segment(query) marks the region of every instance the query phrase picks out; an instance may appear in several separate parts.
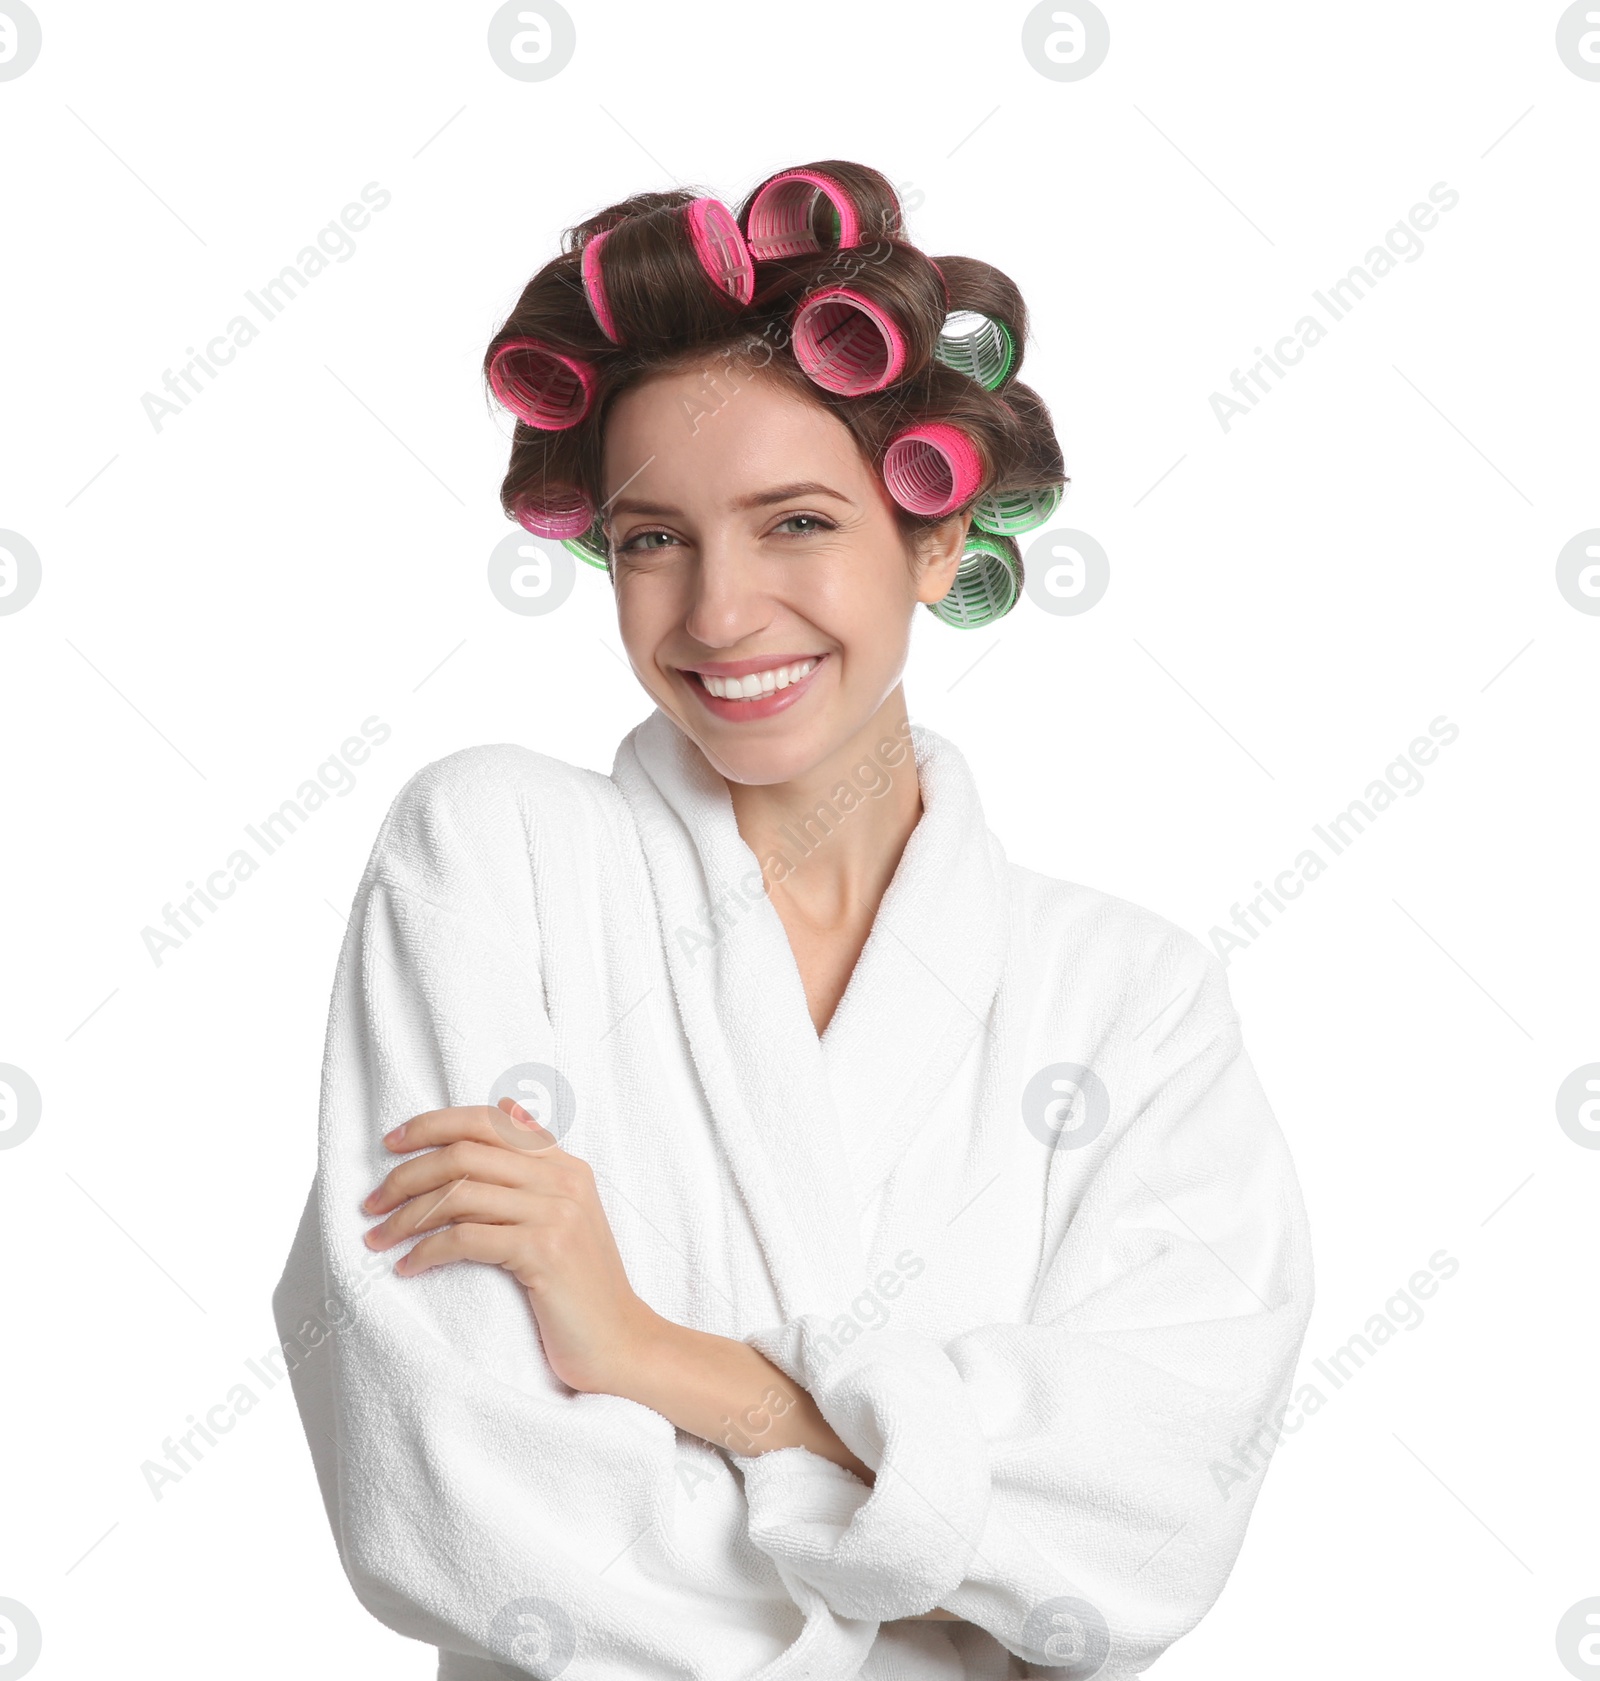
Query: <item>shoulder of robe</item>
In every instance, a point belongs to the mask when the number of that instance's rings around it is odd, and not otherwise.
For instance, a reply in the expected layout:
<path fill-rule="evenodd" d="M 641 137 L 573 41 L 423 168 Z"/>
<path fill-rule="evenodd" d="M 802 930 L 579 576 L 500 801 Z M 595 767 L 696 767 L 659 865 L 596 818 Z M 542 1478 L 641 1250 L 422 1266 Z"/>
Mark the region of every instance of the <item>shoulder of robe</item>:
<path fill-rule="evenodd" d="M 444 906 L 482 904 L 484 894 L 527 887 L 530 855 L 540 831 L 573 837 L 601 828 L 611 818 L 616 789 L 606 776 L 518 744 L 504 743 L 463 748 L 425 765 L 396 793 L 375 842 L 363 880 L 381 879 Z"/>
<path fill-rule="evenodd" d="M 1104 891 L 1011 864 L 1013 915 L 1018 937 L 1039 950 L 1039 967 L 1071 988 L 1075 998 L 1109 1026 L 1113 1018 L 1153 1051 L 1172 1038 L 1214 1033 L 1238 1021 L 1223 965 L 1213 950 L 1191 932 L 1152 909 Z"/>

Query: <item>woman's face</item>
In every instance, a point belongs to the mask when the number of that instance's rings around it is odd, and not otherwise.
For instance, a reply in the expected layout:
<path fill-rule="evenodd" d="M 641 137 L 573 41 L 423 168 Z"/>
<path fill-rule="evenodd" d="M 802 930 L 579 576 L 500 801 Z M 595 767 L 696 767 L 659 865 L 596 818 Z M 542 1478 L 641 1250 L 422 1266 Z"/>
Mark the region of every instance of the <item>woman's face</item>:
<path fill-rule="evenodd" d="M 734 371 L 719 357 L 687 370 L 653 377 L 618 398 L 605 420 L 603 472 L 620 632 L 632 667 L 646 690 L 728 780 L 761 785 L 797 779 L 843 750 L 854 751 L 900 683 L 916 604 L 942 598 L 955 577 L 969 520 L 958 515 L 923 535 L 914 568 L 884 485 L 841 420 L 772 376 Z M 771 673 L 758 696 L 738 698 L 712 693 L 701 673 L 748 690 L 747 674 Z"/>

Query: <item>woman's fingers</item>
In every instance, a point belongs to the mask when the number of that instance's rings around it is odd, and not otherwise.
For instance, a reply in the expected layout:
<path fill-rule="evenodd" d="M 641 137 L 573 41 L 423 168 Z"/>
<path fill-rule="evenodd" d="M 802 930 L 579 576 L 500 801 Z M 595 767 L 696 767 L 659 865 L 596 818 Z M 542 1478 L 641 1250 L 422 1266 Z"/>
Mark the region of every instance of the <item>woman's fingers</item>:
<path fill-rule="evenodd" d="M 460 1141 L 473 1141 L 511 1149 L 523 1153 L 535 1153 L 560 1149 L 553 1134 L 539 1124 L 525 1108 L 509 1097 L 500 1100 L 500 1106 L 460 1106 L 427 1112 L 411 1118 L 384 1136 L 385 1146 L 399 1154 Z"/>
<path fill-rule="evenodd" d="M 471 1141 L 460 1141 L 428 1151 L 394 1167 L 364 1201 L 363 1208 L 369 1214 L 387 1213 L 408 1199 L 465 1177 L 506 1186 L 525 1185 L 537 1170 L 528 1159 L 490 1145 Z"/>
<path fill-rule="evenodd" d="M 457 1222 L 473 1221 L 491 1224 L 514 1224 L 528 1217 L 529 1192 L 466 1178 L 459 1179 L 413 1196 L 367 1232 L 365 1240 L 369 1248 L 382 1250 L 418 1234 Z"/>
<path fill-rule="evenodd" d="M 407 1277 L 441 1264 L 463 1259 L 514 1267 L 520 1251 L 517 1228 L 509 1225 L 464 1223 L 425 1237 L 396 1263 L 395 1270 Z"/>
<path fill-rule="evenodd" d="M 404 1224 L 389 1237 L 378 1242 L 383 1227 L 374 1228 L 368 1240 L 371 1247 L 383 1249 L 423 1231 L 432 1231 L 396 1261 L 394 1271 L 405 1276 L 457 1259 L 480 1260 L 505 1267 L 531 1292 L 547 1284 L 553 1276 L 568 1278 L 580 1256 L 574 1249 L 582 1246 L 581 1211 L 566 1199 L 463 1183 L 460 1197 L 415 1199 L 424 1206 L 413 1218 L 403 1208 L 390 1218 Z"/>
<path fill-rule="evenodd" d="M 419 1114 L 386 1136 L 385 1145 L 408 1158 L 395 1166 L 361 1204 L 368 1216 L 386 1216 L 366 1236 L 368 1246 L 379 1251 L 429 1232 L 395 1265 L 403 1276 L 455 1259 L 482 1259 L 508 1268 L 528 1290 L 553 1288 L 552 1280 L 581 1291 L 604 1272 L 618 1297 L 632 1297 L 589 1164 L 568 1152 L 512 1098 L 496 1106 L 461 1106 Z"/>

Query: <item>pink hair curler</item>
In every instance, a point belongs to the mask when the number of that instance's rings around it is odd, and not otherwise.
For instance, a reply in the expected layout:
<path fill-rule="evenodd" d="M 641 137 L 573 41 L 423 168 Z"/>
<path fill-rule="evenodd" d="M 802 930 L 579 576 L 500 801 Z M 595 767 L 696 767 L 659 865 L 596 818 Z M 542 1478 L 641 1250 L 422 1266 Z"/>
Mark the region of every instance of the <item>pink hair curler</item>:
<path fill-rule="evenodd" d="M 601 249 L 611 230 L 606 229 L 590 237 L 582 251 L 580 269 L 584 292 L 596 322 L 605 336 L 614 343 L 621 343 L 612 311 L 605 291 L 600 255 Z"/>
<path fill-rule="evenodd" d="M 592 367 L 582 359 L 531 338 L 515 338 L 501 345 L 494 355 L 489 368 L 489 383 L 498 401 L 531 428 L 549 431 L 563 430 L 579 423 L 590 410 L 597 382 Z"/>
<path fill-rule="evenodd" d="M 518 501 L 514 510 L 518 523 L 535 535 L 554 540 L 575 539 L 589 532 L 595 521 L 595 511 L 587 496 L 575 486 L 551 485 Z"/>
<path fill-rule="evenodd" d="M 838 249 L 846 249 L 860 242 L 860 221 L 851 197 L 840 184 L 813 170 L 794 170 L 776 176 L 762 187 L 748 209 L 746 240 L 756 261 L 819 252 L 824 249 L 815 227 L 817 206 L 825 201 L 831 208 L 838 222 Z"/>
<path fill-rule="evenodd" d="M 712 197 L 700 197 L 688 205 L 686 218 L 694 250 L 708 276 L 716 287 L 741 305 L 747 305 L 754 296 L 755 274 L 751 253 L 732 213 L 724 203 Z"/>
<path fill-rule="evenodd" d="M 800 302 L 792 321 L 793 349 L 797 361 L 812 381 L 840 395 L 863 395 L 883 389 L 900 377 L 908 357 L 905 339 L 897 325 L 882 308 L 858 292 L 841 287 L 829 287 L 812 294 Z"/>
<path fill-rule="evenodd" d="M 982 462 L 975 445 L 964 431 L 948 423 L 938 422 L 915 427 L 896 436 L 888 445 L 881 470 L 891 497 L 908 511 L 919 515 L 942 516 L 957 510 L 979 491 L 983 475 Z"/>
<path fill-rule="evenodd" d="M 945 302 L 946 312 L 949 313 L 950 307 L 952 301 L 948 281 L 943 271 L 935 260 L 928 258 L 929 263 L 939 277 L 943 291 Z"/>

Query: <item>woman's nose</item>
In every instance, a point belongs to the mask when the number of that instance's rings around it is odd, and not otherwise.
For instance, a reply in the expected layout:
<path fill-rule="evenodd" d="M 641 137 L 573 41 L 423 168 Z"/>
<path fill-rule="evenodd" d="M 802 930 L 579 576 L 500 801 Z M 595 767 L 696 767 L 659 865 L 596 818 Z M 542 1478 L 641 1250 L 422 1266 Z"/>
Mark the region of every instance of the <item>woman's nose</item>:
<path fill-rule="evenodd" d="M 736 538 L 703 542 L 692 568 L 685 628 L 695 640 L 706 646 L 730 646 L 767 623 L 772 613 L 763 566 L 747 545 Z"/>

